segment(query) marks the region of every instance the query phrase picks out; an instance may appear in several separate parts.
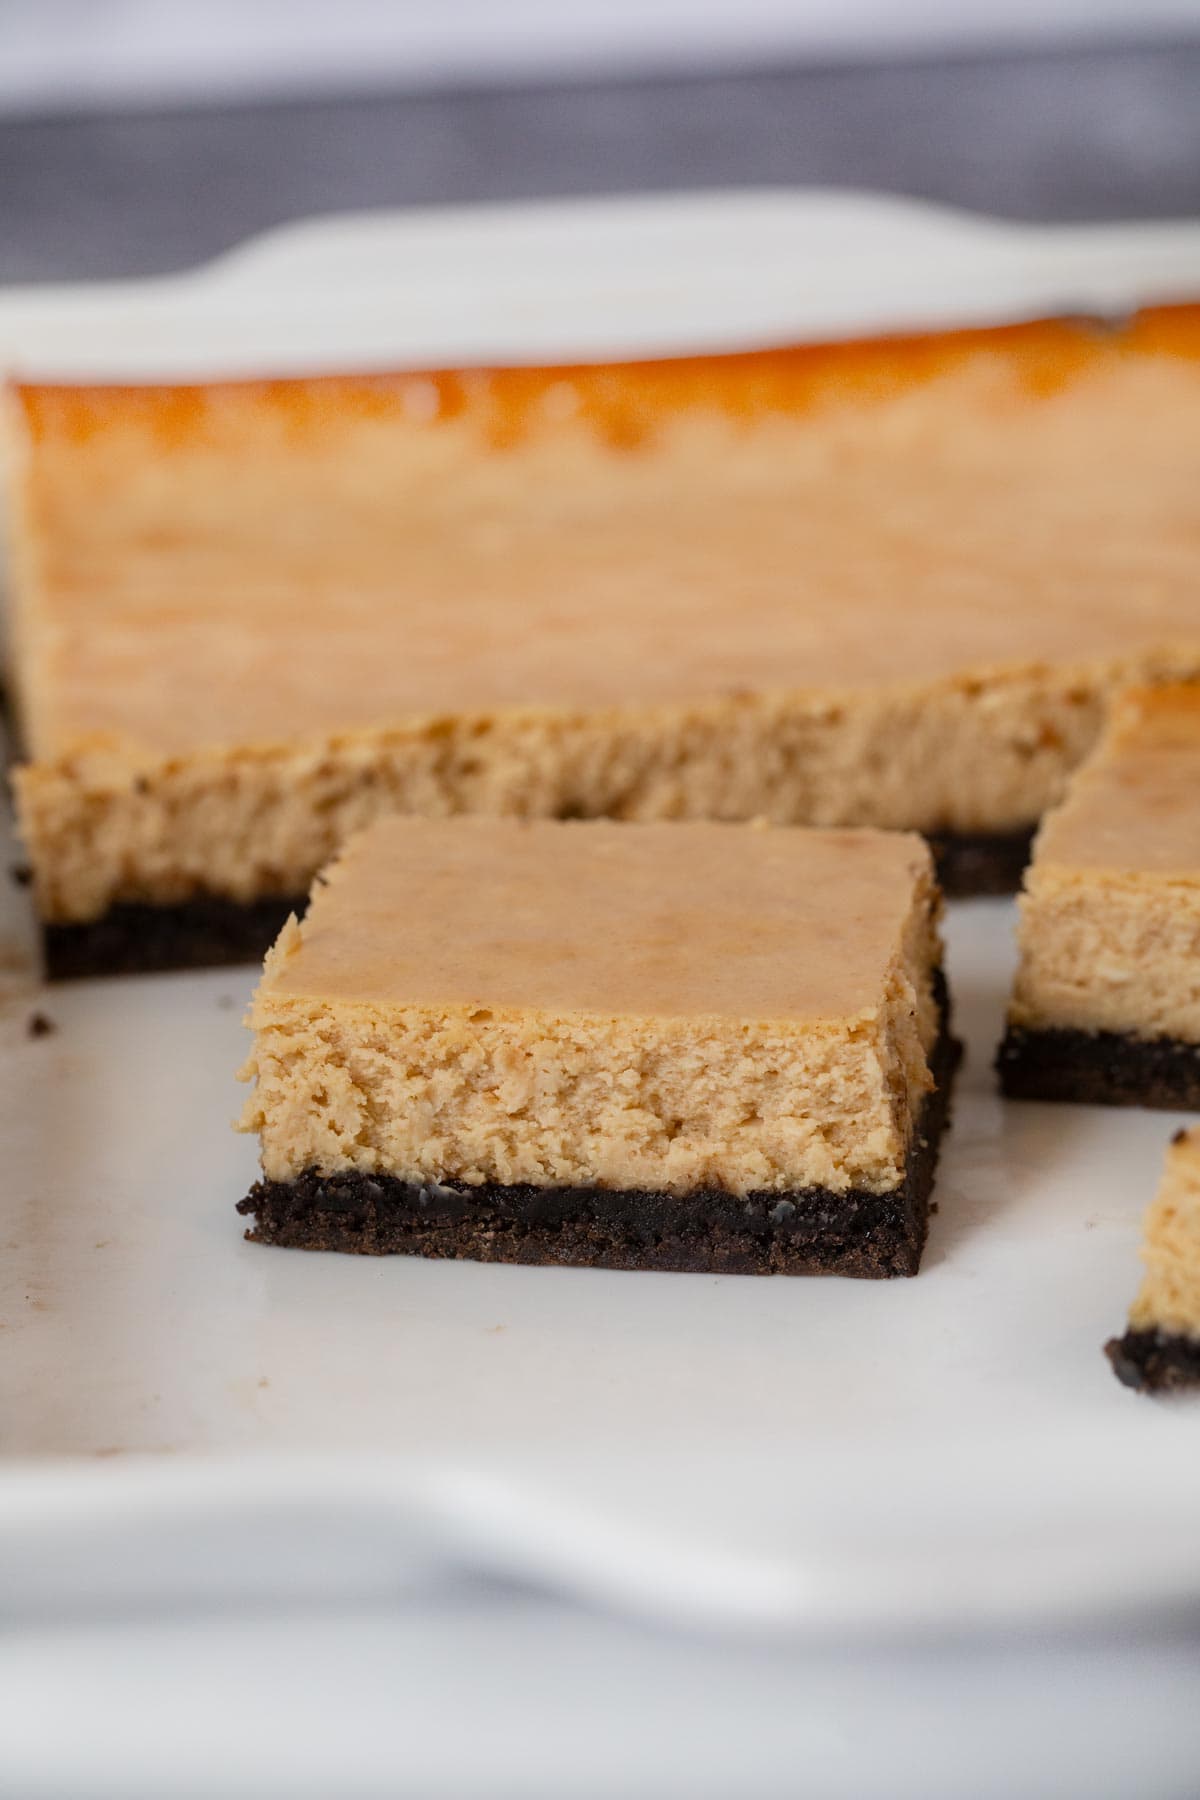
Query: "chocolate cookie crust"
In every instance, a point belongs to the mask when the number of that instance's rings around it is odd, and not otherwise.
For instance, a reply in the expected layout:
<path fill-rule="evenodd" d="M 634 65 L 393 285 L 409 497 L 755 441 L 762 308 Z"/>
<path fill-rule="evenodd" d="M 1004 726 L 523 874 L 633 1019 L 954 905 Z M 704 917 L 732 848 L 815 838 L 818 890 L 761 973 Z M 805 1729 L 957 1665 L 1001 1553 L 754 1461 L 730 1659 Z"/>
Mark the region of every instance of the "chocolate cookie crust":
<path fill-rule="evenodd" d="M 1118 1379 L 1126 1386 L 1144 1392 L 1165 1392 L 1200 1386 L 1200 1340 L 1157 1329 L 1129 1330 L 1121 1337 L 1110 1340 L 1105 1346 L 1105 1352 Z"/>
<path fill-rule="evenodd" d="M 157 972 L 260 961 L 291 912 L 304 913 L 307 896 L 267 896 L 245 904 L 214 895 L 201 895 L 174 906 L 120 903 L 96 920 L 77 924 L 46 924 L 43 936 L 46 975 L 49 980 Z"/>
<path fill-rule="evenodd" d="M 254 962 L 262 959 L 290 913 L 304 914 L 306 895 L 266 896 L 245 904 L 215 895 L 200 895 L 174 906 L 120 903 L 95 920 L 77 924 L 46 924 L 43 935 L 46 975 L 51 980 L 156 972 Z M 941 886 L 946 895 L 957 897 L 1009 894 L 1019 886 L 1035 827 L 1003 834 L 928 834 Z"/>
<path fill-rule="evenodd" d="M 247 1238 L 285 1247 L 376 1255 L 402 1254 L 528 1264 L 741 1274 L 833 1274 L 878 1280 L 917 1274 L 927 1233 L 931 1191 L 961 1047 L 944 1026 L 930 1063 L 936 1084 L 926 1101 L 902 1185 L 888 1194 L 820 1189 L 742 1194 L 703 1188 L 683 1197 L 649 1190 L 572 1189 L 448 1183 L 426 1188 L 389 1176 L 370 1176 L 354 1171 L 324 1176 L 312 1169 L 291 1182 L 258 1181 L 236 1210 L 255 1219 Z"/>
<path fill-rule="evenodd" d="M 1168 1110 L 1200 1110 L 1200 1045 L 1168 1037 L 1145 1039 L 1130 1034 L 1062 1028 L 1029 1029 L 1010 1025 L 997 1052 L 996 1065 L 1002 1092 L 1009 1098 L 1111 1105 L 1126 1105 Z"/>
<path fill-rule="evenodd" d="M 924 833 L 933 853 L 939 883 L 946 896 L 956 898 L 1008 895 L 1017 891 L 1030 858 L 1032 842 L 1038 826 L 1032 825 L 1008 832 L 996 833 Z"/>

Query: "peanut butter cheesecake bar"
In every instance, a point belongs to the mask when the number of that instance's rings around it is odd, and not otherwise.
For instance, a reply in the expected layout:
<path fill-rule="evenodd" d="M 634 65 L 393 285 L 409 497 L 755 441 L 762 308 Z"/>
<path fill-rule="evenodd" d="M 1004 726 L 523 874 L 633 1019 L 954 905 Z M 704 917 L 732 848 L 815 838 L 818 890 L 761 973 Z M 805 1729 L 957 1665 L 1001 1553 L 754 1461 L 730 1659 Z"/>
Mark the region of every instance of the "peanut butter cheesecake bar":
<path fill-rule="evenodd" d="M 736 819 L 917 829 L 934 841 L 948 884 L 964 892 L 1015 886 L 1033 827 L 1095 738 L 1109 697 L 1121 684 L 1200 672 L 1200 307 L 1149 310 L 1114 330 L 1079 321 L 669 361 L 132 388 L 24 386 L 13 389 L 14 681 L 26 760 L 15 782 L 52 972 L 141 967 L 259 952 L 345 836 L 387 812 Z"/>
<path fill-rule="evenodd" d="M 629 1268 L 895 1276 L 917 1272 L 957 1048 L 948 1034 L 937 922 L 939 901 L 928 847 L 914 835 L 693 823 L 658 825 L 477 819 L 434 821 L 396 815 L 356 835 L 316 887 L 304 921 L 290 920 L 272 951 L 250 1015 L 255 1047 L 244 1074 L 255 1083 L 241 1127 L 260 1136 L 263 1177 L 241 1204 L 258 1240 L 303 1248 Z"/>
<path fill-rule="evenodd" d="M 1145 1274 L 1123 1337 L 1111 1340 L 1105 1349 L 1120 1380 L 1132 1387 L 1152 1392 L 1200 1385 L 1200 1129 L 1177 1133 L 1169 1149 L 1161 1186 L 1145 1220 L 1143 1251 Z"/>
<path fill-rule="evenodd" d="M 1110 728 L 1039 833 L 1021 901 L 1020 962 L 998 1066 L 1004 1091 L 1012 1097 L 1200 1109 L 1200 685 L 1181 684 L 1132 691 L 1117 703 Z"/>

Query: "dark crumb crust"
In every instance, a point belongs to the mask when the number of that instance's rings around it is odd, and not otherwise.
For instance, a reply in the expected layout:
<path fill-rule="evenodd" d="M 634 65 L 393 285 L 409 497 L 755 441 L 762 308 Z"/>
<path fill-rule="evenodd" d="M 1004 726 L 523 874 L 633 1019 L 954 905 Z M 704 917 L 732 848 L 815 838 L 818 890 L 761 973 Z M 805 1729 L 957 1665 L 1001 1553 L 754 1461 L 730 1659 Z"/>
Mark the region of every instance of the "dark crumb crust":
<path fill-rule="evenodd" d="M 46 924 L 43 930 L 44 956 L 47 977 L 52 980 L 173 970 L 261 961 L 291 911 L 302 915 L 308 902 L 306 895 L 267 896 L 245 904 L 216 895 L 201 895 L 175 905 L 118 903 L 96 920 L 77 924 Z M 1018 888 L 1028 859 L 1033 827 L 1002 834 L 927 834 L 936 859 L 939 881 L 950 897 L 1012 893 Z"/>
<path fill-rule="evenodd" d="M 1018 891 L 1030 856 L 1036 824 L 1002 833 L 925 833 L 935 858 L 939 883 L 947 897 L 960 898 L 1010 894 Z"/>
<path fill-rule="evenodd" d="M 878 1279 L 917 1273 L 927 1232 L 930 1195 L 961 1047 L 944 1026 L 932 1060 L 936 1085 L 925 1104 L 902 1185 L 887 1194 L 810 1189 L 742 1195 L 706 1188 L 681 1197 L 651 1190 L 570 1189 L 448 1183 L 426 1189 L 393 1177 L 350 1172 L 328 1176 L 309 1170 L 292 1182 L 258 1181 L 237 1210 L 256 1219 L 247 1238 L 284 1247 L 375 1255 L 402 1254 L 510 1263 L 745 1274 L 832 1274 Z"/>
<path fill-rule="evenodd" d="M 1145 1392 L 1163 1392 L 1200 1386 L 1200 1339 L 1156 1329 L 1129 1330 L 1121 1337 L 1110 1340 L 1104 1347 L 1118 1380 L 1128 1387 Z"/>
<path fill-rule="evenodd" d="M 80 924 L 47 924 L 42 935 L 47 979 L 62 980 L 94 976 L 158 972 L 261 961 L 291 912 L 304 913 L 307 896 L 265 897 L 245 904 L 217 896 L 201 895 L 175 905 L 117 904 L 96 920 Z"/>
<path fill-rule="evenodd" d="M 1200 1110 L 1200 1044 L 1165 1037 L 1144 1039 L 1128 1034 L 1055 1028 L 1029 1030 L 1010 1026 L 997 1052 L 996 1065 L 1002 1091 L 1009 1098 L 1143 1107 L 1170 1110 Z"/>

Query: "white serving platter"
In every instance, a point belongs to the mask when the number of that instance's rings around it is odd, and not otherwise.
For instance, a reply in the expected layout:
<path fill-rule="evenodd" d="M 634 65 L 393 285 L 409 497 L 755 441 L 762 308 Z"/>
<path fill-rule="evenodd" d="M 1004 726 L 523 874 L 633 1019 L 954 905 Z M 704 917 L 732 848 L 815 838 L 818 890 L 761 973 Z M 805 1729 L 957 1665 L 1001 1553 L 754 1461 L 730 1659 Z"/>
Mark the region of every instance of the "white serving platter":
<path fill-rule="evenodd" d="M 402 1592 L 432 1569 L 468 1569 L 654 1618 L 792 1638 L 1129 1617 L 1200 1604 L 1200 1405 L 1144 1401 L 1119 1388 L 1101 1354 L 1137 1283 L 1136 1231 L 1176 1116 L 1000 1104 L 989 1072 L 1012 965 L 1010 902 L 969 902 L 950 909 L 949 974 L 968 1050 L 923 1274 L 891 1284 L 621 1274 L 308 1256 L 246 1245 L 232 1207 L 254 1177 L 254 1145 L 231 1134 L 252 970 L 34 987 L 25 896 L 13 888 L 0 929 L 8 972 L 1 1030 L 0 1609 L 29 1618 L 191 1601 L 342 1600 Z M 291 227 L 190 276 L 129 285 L 0 293 L 0 363 L 39 376 L 135 378 L 248 370 L 650 352 L 1071 310 L 1114 311 L 1142 300 L 1200 295 L 1200 228 L 1191 225 L 1050 230 L 1001 225 L 867 195 L 732 195 L 348 219 Z M 35 1007 L 53 1019 L 52 1035 L 27 1035 Z"/>

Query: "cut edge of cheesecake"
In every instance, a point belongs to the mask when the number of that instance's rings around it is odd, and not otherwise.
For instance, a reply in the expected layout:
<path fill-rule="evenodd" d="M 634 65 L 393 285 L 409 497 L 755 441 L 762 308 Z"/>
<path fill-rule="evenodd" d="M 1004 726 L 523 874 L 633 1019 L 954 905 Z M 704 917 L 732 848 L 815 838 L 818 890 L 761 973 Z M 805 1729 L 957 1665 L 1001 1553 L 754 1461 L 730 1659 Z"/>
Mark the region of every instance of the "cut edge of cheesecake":
<path fill-rule="evenodd" d="M 1200 920 L 1200 682 L 1133 688 L 1119 697 L 1102 740 L 1070 781 L 1064 801 L 1047 815 L 1036 838 L 1020 901 L 1019 963 L 997 1064 L 1002 1090 L 1012 1098 L 1139 1106 L 1172 1110 L 1200 1109 L 1200 960 L 1195 956 Z"/>
<path fill-rule="evenodd" d="M 271 955 L 249 1018 L 256 1044 L 243 1076 L 255 1082 L 240 1128 L 259 1135 L 264 1175 L 240 1204 L 257 1240 L 293 1247 L 629 1268 L 886 1276 L 916 1273 L 927 1230 L 930 1194 L 959 1048 L 950 1033 L 929 852 L 915 836 L 694 824 L 648 825 L 390 820 L 354 839 L 317 891 L 307 920 L 290 923 Z M 422 904 L 403 917 L 401 868 L 409 871 Z M 584 896 L 580 917 L 567 914 L 570 895 Z"/>
<path fill-rule="evenodd" d="M 1141 1254 L 1146 1269 L 1123 1335 L 1108 1342 L 1104 1348 L 1118 1379 L 1129 1388 L 1154 1393 L 1200 1388 L 1200 1129 L 1178 1131 L 1169 1146 L 1159 1189 L 1145 1217 Z"/>
<path fill-rule="evenodd" d="M 111 739 L 80 743 L 58 760 L 19 762 L 10 773 L 20 833 L 28 854 L 52 974 L 139 968 L 146 907 L 176 914 L 177 930 L 161 932 L 147 967 L 192 960 L 191 949 L 225 919 L 230 948 L 239 951 L 257 905 L 286 916 L 349 834 L 390 813 L 668 821 L 690 819 L 920 831 L 933 847 L 945 891 L 957 895 L 1008 893 L 1018 885 L 1040 815 L 1096 738 L 1112 696 L 1128 685 L 1200 676 L 1200 627 L 1196 645 L 1162 644 L 1125 659 L 1038 666 L 977 667 L 921 684 L 901 682 L 882 689 L 801 690 L 700 699 L 688 704 L 584 713 L 553 707 L 510 707 L 498 713 L 410 719 L 393 727 L 164 757 Z M 993 799 L 940 797 L 931 808 L 920 799 L 931 769 L 978 768 Z M 195 901 L 206 924 L 199 933 L 187 908 Z"/>
<path fill-rule="evenodd" d="M 935 1085 L 921 1110 L 901 1183 L 884 1193 L 814 1187 L 733 1195 L 722 1189 L 695 1188 L 682 1201 L 654 1189 L 555 1188 L 489 1183 L 470 1187 L 455 1181 L 421 1185 L 384 1175 L 306 1173 L 291 1182 L 257 1181 L 236 1209 L 254 1221 L 245 1234 L 251 1241 L 297 1249 L 648 1271 L 736 1274 L 837 1275 L 867 1280 L 917 1275 L 928 1231 L 931 1195 L 961 1047 L 946 1028 L 940 1035 L 929 1060 Z"/>

